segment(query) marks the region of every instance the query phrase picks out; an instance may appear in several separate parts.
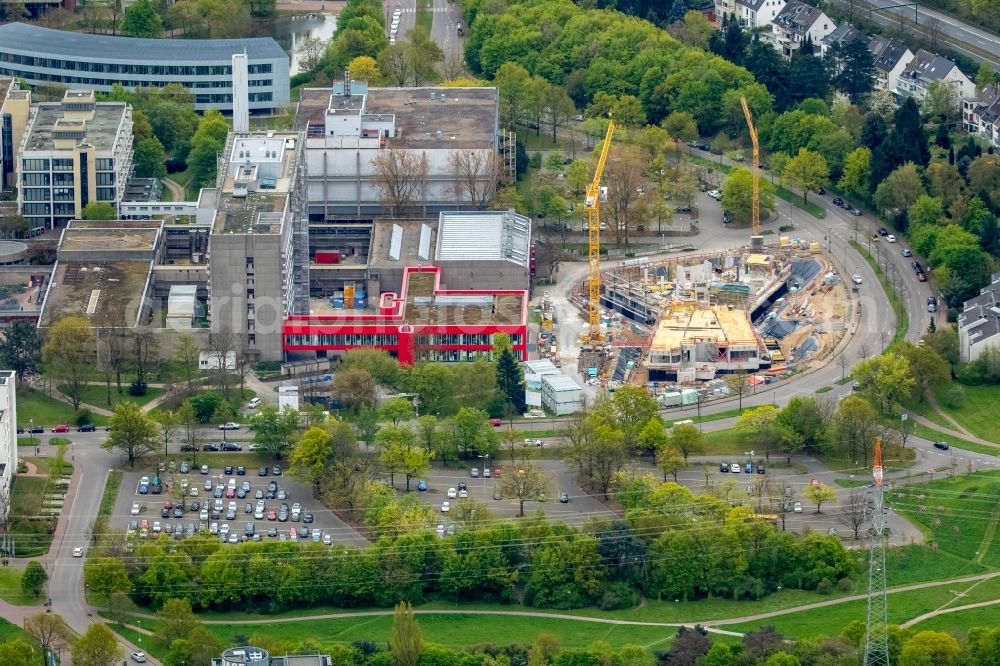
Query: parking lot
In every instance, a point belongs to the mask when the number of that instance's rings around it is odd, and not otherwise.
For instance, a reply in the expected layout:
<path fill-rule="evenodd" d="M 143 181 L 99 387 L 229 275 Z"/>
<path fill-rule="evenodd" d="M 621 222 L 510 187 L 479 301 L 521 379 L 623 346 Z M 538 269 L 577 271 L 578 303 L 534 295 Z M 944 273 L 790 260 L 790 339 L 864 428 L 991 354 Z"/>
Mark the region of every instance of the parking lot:
<path fill-rule="evenodd" d="M 365 540 L 349 526 L 313 498 L 307 486 L 288 475 L 280 463 L 256 461 L 249 455 L 199 454 L 196 466 L 176 460 L 164 465 L 163 470 L 151 469 L 126 472 L 111 520 L 114 527 L 123 528 L 140 539 L 182 539 L 207 531 L 230 544 L 250 540 L 277 540 L 316 541 L 330 545 L 365 545 Z"/>

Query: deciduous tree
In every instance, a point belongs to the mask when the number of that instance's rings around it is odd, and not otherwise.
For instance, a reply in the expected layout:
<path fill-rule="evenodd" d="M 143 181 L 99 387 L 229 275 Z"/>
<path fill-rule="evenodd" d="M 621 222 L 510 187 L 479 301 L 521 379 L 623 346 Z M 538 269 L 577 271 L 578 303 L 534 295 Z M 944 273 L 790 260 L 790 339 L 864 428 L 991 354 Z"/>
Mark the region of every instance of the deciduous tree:
<path fill-rule="evenodd" d="M 422 650 L 420 629 L 411 606 L 408 602 L 404 601 L 397 604 L 393 620 L 391 648 L 395 666 L 416 666 Z"/>
<path fill-rule="evenodd" d="M 38 337 L 37 328 L 25 320 L 16 320 L 5 328 L 3 338 L 0 342 L 0 355 L 6 367 L 15 372 L 19 382 L 33 376 L 36 372 L 41 359 L 41 343 Z"/>
<path fill-rule="evenodd" d="M 114 414 L 111 418 L 111 432 L 105 442 L 101 444 L 101 448 L 111 451 L 117 450 L 126 455 L 131 468 L 134 468 L 135 462 L 156 449 L 158 445 L 157 427 L 155 422 L 135 403 L 130 401 L 123 401 L 116 406 Z"/>
<path fill-rule="evenodd" d="M 782 182 L 787 185 L 801 190 L 804 204 L 807 200 L 808 192 L 827 184 L 829 176 L 829 169 L 826 161 L 822 155 L 801 147 L 797 155 L 788 160 L 781 173 Z"/>
<path fill-rule="evenodd" d="M 111 557 L 88 558 L 84 566 L 84 581 L 89 593 L 94 595 L 99 600 L 109 603 L 113 595 L 131 590 L 132 586 L 123 562 Z"/>
<path fill-rule="evenodd" d="M 517 499 L 519 503 L 519 516 L 524 517 L 524 504 L 529 501 L 540 502 L 551 496 L 551 477 L 535 465 L 530 463 L 520 465 L 516 470 L 508 470 L 501 478 L 499 486 L 502 496 Z"/>
<path fill-rule="evenodd" d="M 698 455 L 704 451 L 703 433 L 693 424 L 674 424 L 668 439 L 668 444 L 680 452 L 686 462 L 690 455 Z"/>
<path fill-rule="evenodd" d="M 356 413 L 363 407 L 375 405 L 376 395 L 376 383 L 371 373 L 361 368 L 349 368 L 336 373 L 334 376 L 331 394 L 333 398 Z"/>
<path fill-rule="evenodd" d="M 376 186 L 379 191 L 382 203 L 393 217 L 408 214 L 413 206 L 417 205 L 423 198 L 427 175 L 427 161 L 424 155 L 415 151 L 388 148 L 377 153 L 371 163 Z"/>
<path fill-rule="evenodd" d="M 37 639 L 43 651 L 51 651 L 60 654 L 72 641 L 73 633 L 60 614 L 47 612 L 40 612 L 24 619 L 24 630 Z"/>
<path fill-rule="evenodd" d="M 727 178 L 722 190 L 724 207 L 732 216 L 735 223 L 748 224 L 752 221 L 752 177 L 750 171 L 742 167 L 733 170 Z M 775 211 L 774 187 L 768 180 L 760 179 L 760 210 L 762 215 L 767 211 Z"/>
<path fill-rule="evenodd" d="M 908 360 L 904 357 L 893 352 L 888 353 L 862 361 L 855 369 L 853 374 L 863 390 L 870 394 L 883 413 L 887 413 L 896 403 L 911 392 L 915 382 Z"/>
<path fill-rule="evenodd" d="M 126 8 L 120 28 L 121 35 L 128 37 L 151 38 L 161 38 L 164 32 L 162 20 L 149 0 L 137 0 Z"/>
<path fill-rule="evenodd" d="M 118 216 L 114 205 L 107 202 L 93 201 L 84 206 L 81 215 L 82 219 L 87 220 L 94 220 L 98 221 L 115 220 Z"/>
<path fill-rule="evenodd" d="M 36 597 L 41 594 L 48 579 L 47 573 L 45 569 L 37 560 L 31 560 L 26 566 L 21 575 L 20 584 L 22 591 L 29 597 Z"/>
<path fill-rule="evenodd" d="M 123 651 L 111 630 L 103 623 L 98 622 L 90 624 L 86 632 L 78 639 L 74 643 L 71 650 L 72 659 L 73 663 L 89 666 L 116 666 L 122 657 Z"/>
<path fill-rule="evenodd" d="M 75 410 L 79 409 L 86 380 L 92 366 L 93 334 L 87 320 L 81 317 L 69 316 L 58 320 L 49 328 L 47 340 L 42 350 L 43 358 L 51 373 L 62 381 L 66 387 L 65 392 L 70 399 Z"/>
<path fill-rule="evenodd" d="M 182 424 L 176 412 L 168 409 L 154 409 L 149 414 L 150 417 L 158 427 L 160 436 L 162 437 L 164 448 L 164 456 L 169 455 L 168 448 L 169 441 L 175 437 L 182 426 Z"/>
<path fill-rule="evenodd" d="M 836 498 L 836 491 L 831 487 L 819 483 L 807 486 L 804 492 L 804 497 L 816 505 L 816 514 L 821 513 L 821 505 L 832 501 Z"/>

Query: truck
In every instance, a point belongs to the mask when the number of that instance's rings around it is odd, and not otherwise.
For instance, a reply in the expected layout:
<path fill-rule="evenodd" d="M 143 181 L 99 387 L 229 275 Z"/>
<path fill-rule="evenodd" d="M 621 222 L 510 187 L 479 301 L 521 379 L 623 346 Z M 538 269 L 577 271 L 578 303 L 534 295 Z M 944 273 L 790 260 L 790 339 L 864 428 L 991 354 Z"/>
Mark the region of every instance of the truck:
<path fill-rule="evenodd" d="M 457 23 L 457 35 L 458 37 L 462 37 L 464 36 L 464 32 L 463 27 L 461 23 Z"/>

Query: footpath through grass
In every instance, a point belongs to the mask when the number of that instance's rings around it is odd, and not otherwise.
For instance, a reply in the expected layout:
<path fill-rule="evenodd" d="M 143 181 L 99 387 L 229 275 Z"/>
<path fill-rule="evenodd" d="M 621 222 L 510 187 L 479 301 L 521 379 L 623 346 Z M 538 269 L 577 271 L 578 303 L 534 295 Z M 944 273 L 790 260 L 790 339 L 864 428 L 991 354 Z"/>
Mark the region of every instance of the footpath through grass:
<path fill-rule="evenodd" d="M 63 423 L 71 424 L 75 423 L 75 412 L 70 404 L 58 400 L 32 388 L 19 388 L 17 398 L 18 416 L 20 421 L 17 425 L 27 429 L 31 421 L 36 425 L 45 426 L 47 430 L 53 426 Z M 106 418 L 95 414 L 94 419 L 96 425 L 102 425 L 106 422 Z"/>
<path fill-rule="evenodd" d="M 82 402 L 88 405 L 105 409 L 112 410 L 120 403 L 126 401 L 135 403 L 142 406 L 163 395 L 167 389 L 156 387 L 148 387 L 145 396 L 134 396 L 128 393 L 128 389 L 123 386 L 123 393 L 118 393 L 116 385 L 112 384 L 111 391 L 111 405 L 108 404 L 108 392 L 105 384 L 86 384 L 81 392 Z M 68 387 L 61 385 L 57 388 L 65 394 Z"/>
<path fill-rule="evenodd" d="M 887 286 L 884 272 L 881 267 L 864 246 L 855 241 L 851 240 L 850 245 L 862 255 L 873 270 L 882 286 L 885 293 L 896 316 L 897 322 L 896 332 L 892 340 L 886 348 L 886 352 L 891 351 L 894 346 L 905 339 L 909 325 L 909 316 L 903 304 L 893 290 Z"/>
<path fill-rule="evenodd" d="M 29 596 L 24 593 L 21 588 L 20 581 L 24 568 L 22 567 L 7 566 L 5 567 L 0 567 L 0 598 L 9 603 L 16 605 L 35 605 L 42 602 L 42 596 Z"/>

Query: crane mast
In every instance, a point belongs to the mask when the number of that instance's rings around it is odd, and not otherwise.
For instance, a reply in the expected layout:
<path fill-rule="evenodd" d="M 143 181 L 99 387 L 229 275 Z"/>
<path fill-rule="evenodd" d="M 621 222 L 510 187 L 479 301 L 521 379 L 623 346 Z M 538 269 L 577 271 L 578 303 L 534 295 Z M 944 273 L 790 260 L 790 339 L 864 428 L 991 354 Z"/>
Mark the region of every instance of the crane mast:
<path fill-rule="evenodd" d="M 752 144 L 752 158 L 753 158 L 751 170 L 752 178 L 752 232 L 754 236 L 760 236 L 760 178 L 759 167 L 760 161 L 758 136 L 757 131 L 754 125 L 751 112 L 745 97 L 740 98 L 742 107 L 747 123 Z"/>
<path fill-rule="evenodd" d="M 600 205 L 606 198 L 606 190 L 602 190 L 600 182 L 607 159 L 612 139 L 616 126 L 612 118 L 609 124 L 593 179 L 586 189 L 585 209 L 588 228 L 588 305 L 589 339 L 594 342 L 601 342 L 600 327 Z"/>

